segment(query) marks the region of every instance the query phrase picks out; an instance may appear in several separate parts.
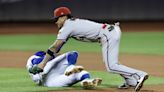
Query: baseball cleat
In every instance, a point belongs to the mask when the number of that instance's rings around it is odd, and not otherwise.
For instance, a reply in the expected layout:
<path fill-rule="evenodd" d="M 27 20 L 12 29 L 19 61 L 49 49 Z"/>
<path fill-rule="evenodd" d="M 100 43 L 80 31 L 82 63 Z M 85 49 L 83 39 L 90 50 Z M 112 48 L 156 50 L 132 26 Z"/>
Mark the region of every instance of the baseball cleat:
<path fill-rule="evenodd" d="M 118 89 L 123 89 L 134 88 L 136 86 L 129 85 L 126 83 L 121 84 L 123 85 L 118 86 Z"/>
<path fill-rule="evenodd" d="M 102 80 L 101 78 L 96 78 L 94 79 L 86 79 L 81 82 L 81 86 L 85 89 L 92 89 L 101 84 Z"/>
<path fill-rule="evenodd" d="M 72 74 L 82 72 L 80 71 L 84 70 L 84 67 L 80 66 L 76 66 L 74 67 L 68 71 L 65 72 L 65 75 L 68 76 Z"/>
<path fill-rule="evenodd" d="M 102 80 L 101 78 L 96 78 L 93 80 L 93 84 L 97 86 L 101 84 Z"/>
<path fill-rule="evenodd" d="M 146 75 L 142 77 L 138 80 L 137 86 L 136 84 L 135 91 L 137 92 L 141 90 L 139 89 L 141 89 L 143 85 L 145 80 L 147 80 L 149 76 L 147 75 Z"/>

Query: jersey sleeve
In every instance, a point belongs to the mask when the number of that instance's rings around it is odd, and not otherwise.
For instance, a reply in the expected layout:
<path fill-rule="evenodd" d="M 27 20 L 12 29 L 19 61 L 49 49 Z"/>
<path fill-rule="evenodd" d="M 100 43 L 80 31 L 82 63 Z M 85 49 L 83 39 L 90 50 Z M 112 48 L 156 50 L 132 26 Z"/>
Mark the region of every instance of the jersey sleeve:
<path fill-rule="evenodd" d="M 72 31 L 69 27 L 64 27 L 60 29 L 58 33 L 57 38 L 59 40 L 64 40 L 65 41 L 69 38 Z"/>

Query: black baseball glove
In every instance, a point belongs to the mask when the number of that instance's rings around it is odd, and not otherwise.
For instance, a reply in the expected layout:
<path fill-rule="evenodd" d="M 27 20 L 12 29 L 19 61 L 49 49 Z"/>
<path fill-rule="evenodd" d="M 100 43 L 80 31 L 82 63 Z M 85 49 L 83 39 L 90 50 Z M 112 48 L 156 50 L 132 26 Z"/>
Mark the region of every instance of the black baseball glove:
<path fill-rule="evenodd" d="M 36 65 L 33 66 L 33 67 L 29 69 L 29 72 L 35 75 L 36 74 L 43 72 L 43 69 L 42 69 Z"/>

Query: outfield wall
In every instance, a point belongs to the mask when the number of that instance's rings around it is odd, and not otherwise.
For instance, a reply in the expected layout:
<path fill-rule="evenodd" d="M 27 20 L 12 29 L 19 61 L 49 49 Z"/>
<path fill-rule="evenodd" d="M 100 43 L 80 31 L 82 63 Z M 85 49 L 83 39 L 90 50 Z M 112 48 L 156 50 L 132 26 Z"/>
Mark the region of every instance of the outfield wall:
<path fill-rule="evenodd" d="M 51 33 L 55 35 L 58 32 L 57 29 L 56 25 L 53 23 L 43 23 L 45 22 L 40 23 L 36 23 L 32 22 L 33 23 L 0 23 L 0 35 L 3 34 L 38 34 L 38 33 L 40 34 Z M 164 32 L 164 22 L 120 22 L 120 27 L 121 25 L 122 32 L 162 32 L 160 31 Z"/>
<path fill-rule="evenodd" d="M 81 18 L 87 18 L 95 20 L 115 20 L 128 21 L 135 20 L 139 21 L 148 20 L 155 20 L 159 21 L 164 20 L 164 0 L 0 0 L 0 22 L 5 21 L 48 21 L 52 18 L 53 14 L 53 9 L 54 9 L 61 6 L 65 6 L 69 7 L 72 11 L 73 15 L 77 16 Z"/>

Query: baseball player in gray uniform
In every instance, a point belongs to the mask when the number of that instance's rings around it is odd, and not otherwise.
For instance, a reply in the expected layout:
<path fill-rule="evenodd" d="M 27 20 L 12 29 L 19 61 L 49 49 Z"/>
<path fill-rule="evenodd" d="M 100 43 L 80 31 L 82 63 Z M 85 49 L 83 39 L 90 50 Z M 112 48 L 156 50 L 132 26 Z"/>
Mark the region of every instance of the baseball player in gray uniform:
<path fill-rule="evenodd" d="M 59 30 L 56 41 L 51 45 L 47 51 L 46 56 L 43 60 L 44 61 L 37 66 L 32 69 L 33 72 L 38 71 L 38 72 L 41 71 L 51 57 L 56 57 L 55 54 L 57 54 L 65 43 L 67 42 L 70 37 L 74 38 L 81 41 L 92 42 L 100 42 L 102 49 L 103 60 L 105 63 L 107 71 L 121 75 L 125 80 L 125 83 L 122 85 L 118 87 L 121 88 L 125 88 L 134 87 L 135 91 L 139 91 L 142 87 L 145 80 L 148 79 L 148 75 L 146 72 L 135 69 L 119 64 L 118 58 L 119 54 L 119 46 L 121 35 L 121 31 L 119 25 L 119 23 L 115 23 L 114 25 L 98 23 L 88 20 L 84 19 L 80 19 L 72 17 L 70 9 L 66 7 L 60 7 L 54 10 L 54 19 L 59 29 Z"/>
<path fill-rule="evenodd" d="M 64 87 L 71 86 L 76 83 L 80 82 L 81 86 L 86 89 L 89 89 L 94 88 L 100 84 L 101 84 L 102 79 L 100 78 L 92 78 L 91 80 L 90 76 L 89 72 L 88 72 L 81 66 L 79 66 L 75 65 L 78 57 L 78 53 L 75 51 L 71 51 L 58 56 L 55 58 L 51 58 L 44 68 L 42 73 L 36 73 L 32 74 L 30 70 L 31 68 L 32 67 L 42 62 L 43 58 L 44 58 L 46 53 L 43 51 L 39 51 L 30 57 L 29 58 L 27 62 L 26 67 L 29 72 L 29 74 L 34 82 L 39 85 L 41 86 L 54 87 Z"/>

